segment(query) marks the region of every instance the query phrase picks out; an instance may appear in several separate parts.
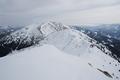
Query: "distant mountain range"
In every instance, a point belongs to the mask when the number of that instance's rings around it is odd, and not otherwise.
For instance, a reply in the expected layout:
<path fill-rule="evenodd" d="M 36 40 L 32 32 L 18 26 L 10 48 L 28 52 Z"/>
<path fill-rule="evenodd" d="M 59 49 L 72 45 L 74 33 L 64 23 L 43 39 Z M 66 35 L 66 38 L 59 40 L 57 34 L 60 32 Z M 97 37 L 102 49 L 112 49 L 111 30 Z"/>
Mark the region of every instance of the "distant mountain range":
<path fill-rule="evenodd" d="M 108 50 L 110 50 L 113 54 L 111 55 L 117 58 L 118 56 L 120 59 L 120 24 L 102 24 L 104 25 L 89 26 L 85 25 L 77 26 L 73 26 L 73 28 L 75 28 L 77 30 L 81 31 L 97 41 L 97 42 L 101 43 L 106 46 Z"/>

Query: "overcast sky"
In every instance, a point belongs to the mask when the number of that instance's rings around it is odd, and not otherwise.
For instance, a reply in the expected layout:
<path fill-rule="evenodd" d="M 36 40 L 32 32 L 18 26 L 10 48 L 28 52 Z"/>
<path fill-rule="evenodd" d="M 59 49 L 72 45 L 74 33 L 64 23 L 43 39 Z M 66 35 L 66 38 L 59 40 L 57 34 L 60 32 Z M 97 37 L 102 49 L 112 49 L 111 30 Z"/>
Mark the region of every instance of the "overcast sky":
<path fill-rule="evenodd" d="M 120 0 L 0 0 L 0 25 L 28 25 L 37 22 L 42 22 L 50 20 L 50 21 L 54 21 L 61 22 L 67 24 L 92 24 L 90 23 L 99 24 L 105 23 L 109 24 L 116 23 L 120 23 Z"/>

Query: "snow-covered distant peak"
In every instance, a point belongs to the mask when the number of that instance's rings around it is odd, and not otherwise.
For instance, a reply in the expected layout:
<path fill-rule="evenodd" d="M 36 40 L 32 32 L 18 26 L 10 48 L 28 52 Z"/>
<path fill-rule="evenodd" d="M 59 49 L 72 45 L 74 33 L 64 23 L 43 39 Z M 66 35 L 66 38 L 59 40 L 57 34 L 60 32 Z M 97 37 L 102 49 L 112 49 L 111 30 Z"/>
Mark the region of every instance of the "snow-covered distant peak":
<path fill-rule="evenodd" d="M 33 33 L 37 32 L 35 31 L 37 30 L 42 34 L 45 36 L 46 36 L 53 32 L 60 31 L 65 29 L 69 29 L 69 27 L 64 25 L 60 23 L 53 22 L 49 21 L 50 22 L 46 22 L 41 24 L 33 24 L 26 27 L 25 29 L 27 29 L 27 31 L 31 33 L 31 32 Z"/>
<path fill-rule="evenodd" d="M 37 41 L 41 40 L 41 38 L 45 37 L 54 32 L 63 31 L 61 30 L 69 29 L 69 27 L 64 25 L 60 23 L 53 22 L 49 21 L 50 22 L 46 22 L 41 24 L 32 24 L 21 29 L 13 33 L 8 36 L 7 37 L 7 44 L 8 42 L 11 43 L 13 41 L 17 41 L 22 40 L 24 42 L 30 42 L 34 39 L 35 42 L 37 38 Z"/>
<path fill-rule="evenodd" d="M 64 25 L 60 23 L 53 22 L 50 22 L 46 23 L 41 26 L 41 30 L 43 34 L 47 35 L 53 32 L 60 31 L 66 29 L 70 28 L 69 27 Z"/>

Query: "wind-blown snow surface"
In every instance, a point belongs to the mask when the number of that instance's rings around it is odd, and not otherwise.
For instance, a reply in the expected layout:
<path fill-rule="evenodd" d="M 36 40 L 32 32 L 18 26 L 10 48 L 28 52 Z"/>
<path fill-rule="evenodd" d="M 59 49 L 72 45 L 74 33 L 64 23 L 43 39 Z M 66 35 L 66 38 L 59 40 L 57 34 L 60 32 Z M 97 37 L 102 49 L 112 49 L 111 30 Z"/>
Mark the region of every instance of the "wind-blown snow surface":
<path fill-rule="evenodd" d="M 0 59 L 0 79 L 3 80 L 120 80 L 115 78 L 117 77 L 115 76 L 120 77 L 118 70 L 120 67 L 117 63 L 118 62 L 114 60 L 110 57 L 104 54 L 95 54 L 89 55 L 91 54 L 84 55 L 83 53 L 80 57 L 69 55 L 59 50 L 55 47 L 50 45 L 46 45 L 39 47 L 35 47 L 21 51 L 17 52 L 12 52 L 17 54 L 7 56 Z M 112 78 L 107 76 L 98 70 L 96 69 L 100 69 L 104 71 L 108 71 L 108 72 L 112 77 Z M 108 61 L 110 61 L 112 62 L 110 65 Z M 116 66 L 113 64 L 117 64 L 117 66 Z M 112 75 L 114 72 L 114 76 Z"/>
<path fill-rule="evenodd" d="M 8 36 L 7 38 L 9 42 L 7 43 L 11 43 L 12 41 L 16 41 L 20 39 L 20 42 L 30 42 L 32 41 L 32 37 L 35 37 L 34 41 L 38 41 L 38 44 L 40 44 L 40 46 L 36 46 L 29 48 L 27 48 L 22 51 L 17 51 L 13 52 L 11 56 L 9 55 L 0 59 L 0 78 L 2 78 L 2 80 L 119 80 L 120 78 L 120 65 L 118 61 L 106 54 L 105 53 L 105 52 L 109 52 L 105 47 L 105 51 L 103 51 L 97 47 L 101 45 L 98 45 L 95 40 L 92 39 L 83 33 L 70 28 L 70 27 L 60 24 L 53 22 L 49 22 L 41 25 L 36 25 L 36 24 L 28 26 L 14 33 L 12 33 L 10 37 Z M 22 40 L 25 39 L 24 41 Z M 73 55 L 68 55 L 71 54 Z"/>

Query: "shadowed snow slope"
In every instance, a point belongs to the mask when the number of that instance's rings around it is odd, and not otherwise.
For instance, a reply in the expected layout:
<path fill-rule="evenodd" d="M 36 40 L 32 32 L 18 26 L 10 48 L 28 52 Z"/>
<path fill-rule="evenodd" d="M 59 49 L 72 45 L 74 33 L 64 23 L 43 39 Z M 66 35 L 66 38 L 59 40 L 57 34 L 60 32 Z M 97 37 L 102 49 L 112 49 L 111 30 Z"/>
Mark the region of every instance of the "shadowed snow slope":
<path fill-rule="evenodd" d="M 29 49 L 29 48 L 22 51 L 12 52 L 18 54 L 10 55 L 9 55 L 0 59 L 0 79 L 3 80 L 119 80 L 120 74 L 118 71 L 118 70 L 120 67 L 120 65 L 114 60 L 110 57 L 104 54 L 95 54 L 95 53 L 92 55 L 89 54 L 78 57 L 66 54 L 64 52 L 60 51 L 55 47 L 50 45 L 44 45 L 40 47 L 34 47 Z M 99 71 L 106 71 L 106 74 L 110 75 L 111 77 L 108 76 L 101 72 Z M 111 61 L 111 64 L 109 64 L 109 61 Z M 118 66 L 114 66 L 115 63 Z"/>

